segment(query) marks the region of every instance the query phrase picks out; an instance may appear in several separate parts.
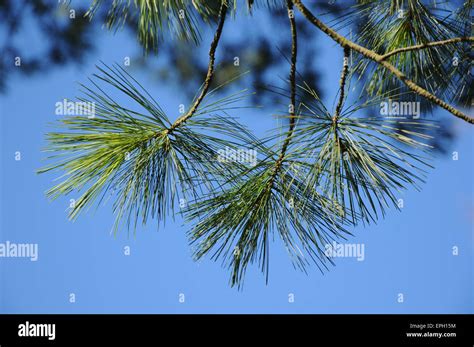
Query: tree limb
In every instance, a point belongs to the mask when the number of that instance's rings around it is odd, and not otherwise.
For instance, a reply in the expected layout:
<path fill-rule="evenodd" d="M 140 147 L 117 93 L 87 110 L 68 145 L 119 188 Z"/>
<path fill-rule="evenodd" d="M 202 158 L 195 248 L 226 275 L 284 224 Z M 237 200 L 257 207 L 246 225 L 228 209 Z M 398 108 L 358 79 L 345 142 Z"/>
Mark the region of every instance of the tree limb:
<path fill-rule="evenodd" d="M 279 171 L 283 162 L 286 152 L 291 140 L 295 126 L 296 122 L 296 116 L 295 112 L 296 102 L 296 72 L 297 50 L 297 33 L 296 24 L 293 11 L 293 4 L 291 0 L 287 0 L 287 5 L 288 13 L 290 24 L 291 36 L 292 40 L 291 53 L 291 64 L 289 77 L 290 85 L 290 118 L 289 130 L 287 135 L 282 146 L 281 151 L 279 157 L 276 162 L 272 179 L 268 182 L 271 184 L 278 171 Z"/>
<path fill-rule="evenodd" d="M 474 37 L 460 37 L 456 38 L 453 38 L 445 40 L 432 42 L 406 47 L 395 49 L 389 52 L 382 55 L 382 60 L 386 60 L 390 57 L 397 54 L 410 51 L 423 49 L 428 48 L 445 45 L 462 42 L 472 42 L 474 41 Z"/>
<path fill-rule="evenodd" d="M 313 15 L 303 4 L 300 0 L 292 0 L 294 4 L 306 19 L 340 45 L 345 48 L 347 47 L 361 54 L 365 57 L 377 63 L 385 68 L 389 71 L 415 93 L 427 99 L 431 102 L 443 108 L 451 113 L 455 116 L 471 124 L 474 124 L 474 119 L 429 92 L 412 81 L 404 74 L 394 66 L 383 59 L 383 55 L 378 54 L 375 52 L 357 44 L 341 35 L 329 27 Z"/>
<path fill-rule="evenodd" d="M 202 101 L 206 95 L 210 87 L 212 80 L 214 72 L 215 58 L 215 54 L 223 29 L 228 7 L 227 0 L 223 0 L 220 8 L 218 17 L 219 19 L 218 25 L 212 42 L 210 47 L 209 54 L 209 60 L 207 73 L 200 93 L 190 108 L 187 113 L 177 119 L 166 132 L 168 134 L 172 133 L 175 129 L 185 122 L 194 115 Z"/>
<path fill-rule="evenodd" d="M 340 83 L 340 93 L 338 102 L 336 106 L 335 112 L 333 118 L 333 123 L 336 123 L 340 115 L 343 105 L 345 97 L 345 89 L 346 81 L 349 69 L 349 65 L 348 63 L 350 51 L 349 47 L 345 47 L 344 50 L 343 66 L 341 74 Z"/>
<path fill-rule="evenodd" d="M 296 70 L 297 48 L 297 36 L 296 25 L 294 15 L 291 11 L 293 11 L 293 5 L 291 0 L 287 0 L 287 5 L 289 14 L 291 33 L 292 42 L 291 51 L 291 64 L 289 77 L 290 85 L 290 117 L 289 132 L 286 138 L 282 148 L 282 157 L 285 154 L 290 141 L 295 126 L 296 118 L 295 112 L 296 102 Z"/>

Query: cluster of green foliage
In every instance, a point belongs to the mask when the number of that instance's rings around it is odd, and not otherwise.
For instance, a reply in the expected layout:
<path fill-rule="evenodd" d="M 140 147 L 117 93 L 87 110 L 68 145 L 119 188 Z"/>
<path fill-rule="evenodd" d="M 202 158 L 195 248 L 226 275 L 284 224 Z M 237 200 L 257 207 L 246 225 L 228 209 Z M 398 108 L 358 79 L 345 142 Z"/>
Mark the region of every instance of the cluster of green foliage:
<path fill-rule="evenodd" d="M 173 122 L 149 93 L 126 71 L 118 66 L 101 65 L 78 100 L 96 103 L 96 116 L 68 116 L 60 121 L 60 128 L 47 136 L 50 163 L 39 172 L 58 171 L 64 173 L 60 182 L 46 193 L 52 199 L 77 191 L 83 193 L 70 212 L 71 219 L 102 199 L 114 198 L 115 231 L 122 229 L 135 230 L 151 218 L 161 222 L 175 213 L 178 201 L 185 201 L 180 211 L 191 225 L 188 235 L 197 259 L 208 255 L 223 262 L 231 271 L 231 285 L 242 285 L 248 264 L 257 263 L 268 278 L 270 244 L 276 236 L 282 241 L 296 267 L 305 271 L 308 264 L 315 263 L 322 272 L 332 260 L 323 252 L 325 244 L 348 236 L 352 226 L 378 221 L 390 206 L 397 208 L 399 192 L 410 187 L 418 188 L 430 166 L 430 137 L 435 136 L 436 124 L 422 119 L 387 119 L 364 112 L 384 100 L 410 95 L 398 78 L 363 56 L 358 56 L 352 67 L 344 60 L 339 103 L 334 110 L 328 110 L 314 89 L 301 78 L 301 84 L 296 85 L 296 27 L 292 1 L 247 1 L 247 11 L 256 5 L 268 11 L 287 7 L 290 19 L 292 45 L 289 90 L 277 90 L 290 104 L 289 110 L 281 114 L 291 122 L 288 132 L 278 128 L 266 138 L 258 139 L 232 115 L 249 93 L 245 91 L 223 97 L 216 96 L 216 90 L 225 88 L 227 83 L 209 90 L 214 66 L 214 53 L 223 27 L 227 6 L 232 13 L 240 9 L 238 1 L 170 0 L 114 0 L 108 9 L 107 26 L 115 29 L 129 16 L 138 16 L 138 38 L 147 50 L 156 48 L 167 27 L 181 39 L 199 41 L 199 22 L 217 19 L 219 23 L 211 48 L 208 76 L 185 116 Z M 363 17 L 360 33 L 354 40 L 379 55 L 396 49 L 465 35 L 463 21 L 473 1 L 466 1 L 443 18 L 434 9 L 418 0 L 361 1 L 336 21 L 341 28 Z M 455 46 L 460 54 L 466 54 L 466 41 L 414 50 L 390 56 L 388 60 L 416 83 L 440 97 L 449 97 L 456 102 L 463 101 L 470 82 L 463 65 L 456 69 L 449 68 Z M 251 148 L 259 153 L 257 165 L 218 160 L 218 151 L 223 148 Z M 366 76 L 367 83 L 358 85 L 370 96 L 351 105 L 345 106 L 353 75 Z M 106 2 L 94 0 L 88 15 L 92 16 Z M 400 8 L 405 10 L 403 17 L 396 17 Z"/>

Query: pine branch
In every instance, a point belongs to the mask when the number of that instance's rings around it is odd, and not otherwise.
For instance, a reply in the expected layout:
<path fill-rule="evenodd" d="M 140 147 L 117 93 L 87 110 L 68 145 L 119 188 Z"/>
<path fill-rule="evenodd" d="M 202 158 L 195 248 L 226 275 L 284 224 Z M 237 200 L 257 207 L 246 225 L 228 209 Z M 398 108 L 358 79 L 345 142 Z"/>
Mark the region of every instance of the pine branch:
<path fill-rule="evenodd" d="M 223 0 L 219 12 L 219 20 L 217 28 L 212 42 L 210 47 L 209 54 L 209 61 L 207 73 L 202 87 L 199 96 L 195 100 L 188 112 L 176 120 L 172 125 L 166 132 L 168 134 L 172 133 L 175 129 L 185 122 L 194 115 L 199 106 L 206 95 L 210 87 L 212 80 L 214 72 L 215 58 L 215 54 L 223 29 L 227 12 L 228 7 L 227 0 Z"/>
<path fill-rule="evenodd" d="M 106 21 L 106 27 L 110 30 L 120 28 L 129 20 L 137 22 L 137 36 L 146 53 L 151 49 L 156 51 L 158 46 L 158 41 L 162 38 L 164 30 L 169 30 L 180 38 L 198 43 L 200 40 L 200 34 L 196 24 L 201 17 L 206 22 L 213 11 L 204 1 L 200 2 L 183 0 L 136 0 L 132 1 L 128 0 L 94 0 L 85 16 L 91 19 L 95 16 L 100 7 L 104 6 L 107 10 Z"/>
<path fill-rule="evenodd" d="M 358 30 L 357 43 L 382 55 L 400 48 L 441 41 L 453 38 L 470 36 L 470 28 L 467 32 L 460 23 L 469 23 L 469 18 L 459 18 L 460 11 L 445 13 L 442 7 L 436 8 L 430 6 L 421 0 L 406 0 L 394 7 L 391 0 L 383 0 L 357 6 L 355 10 L 337 20 L 341 24 L 357 21 L 361 24 Z M 385 59 L 394 65 L 414 82 L 446 102 L 455 103 L 460 107 L 459 101 L 466 105 L 470 103 L 471 98 L 465 92 L 456 92 L 468 88 L 469 84 L 469 60 L 468 45 L 457 44 L 443 45 L 429 49 L 416 50 L 404 52 Z M 360 55 L 356 58 L 354 70 L 360 76 L 364 75 L 364 98 L 384 94 L 389 98 L 398 100 L 396 95 L 400 92 L 411 94 L 425 111 L 433 110 L 437 105 L 414 93 L 387 69 Z M 459 65 L 454 65 L 453 58 L 459 54 Z"/>
<path fill-rule="evenodd" d="M 470 42 L 474 41 L 474 37 L 459 37 L 450 39 L 427 43 L 396 49 L 382 55 L 381 59 L 384 60 L 394 55 L 405 52 L 429 48 L 456 43 L 463 42 Z"/>
<path fill-rule="evenodd" d="M 348 61 L 349 59 L 350 49 L 346 47 L 344 49 L 343 66 L 341 74 L 340 83 L 340 93 L 338 102 L 335 111 L 333 118 L 333 122 L 336 123 L 341 113 L 345 98 L 345 91 L 346 81 L 349 69 Z"/>
<path fill-rule="evenodd" d="M 356 115 L 363 108 L 373 106 L 380 103 L 380 98 L 373 99 L 370 103 L 346 108 L 334 123 L 334 117 L 326 108 L 315 91 L 306 84 L 302 89 L 306 96 L 299 117 L 299 125 L 295 132 L 295 140 L 300 146 L 299 152 L 295 151 L 293 155 L 310 164 L 310 170 L 304 175 L 309 191 L 316 189 L 333 201 L 341 216 L 354 225 L 360 221 L 367 223 L 377 220 L 380 215 L 384 215 L 386 208 L 391 204 L 397 209 L 397 193 L 409 185 L 418 188 L 418 182 L 423 182 L 426 168 L 430 168 L 430 158 L 424 158 L 414 153 L 410 153 L 406 148 L 428 153 L 432 148 L 425 142 L 432 137 L 428 134 L 437 129 L 435 125 L 422 120 L 396 120 Z"/>
<path fill-rule="evenodd" d="M 150 216 L 163 223 L 169 212 L 174 213 L 176 199 L 193 199 L 205 189 L 212 189 L 232 174 L 241 172 L 244 167 L 241 163 L 220 161 L 216 153 L 223 148 L 237 151 L 241 143 L 258 142 L 244 127 L 226 113 L 237 102 L 241 101 L 244 95 L 238 93 L 201 105 L 197 110 L 194 117 L 174 131 L 173 136 L 167 136 L 165 132 L 172 124 L 157 102 L 137 81 L 120 66 L 108 67 L 97 67 L 102 74 L 96 74 L 90 80 L 92 87 L 82 85 L 84 95 L 78 100 L 95 105 L 95 114 L 91 117 L 80 115 L 66 117 L 58 122 L 58 129 L 47 134 L 48 145 L 44 150 L 50 153 L 48 164 L 37 172 L 61 172 L 60 182 L 47 191 L 47 196 L 53 199 L 72 193 L 82 193 L 69 212 L 70 218 L 74 219 L 94 204 L 98 206 L 103 199 L 114 198 L 113 210 L 116 215 L 113 231 L 117 232 L 123 226 L 134 231 L 139 223 L 145 225 Z M 125 106 L 111 97 L 106 87 L 133 101 L 130 106 Z"/>
<path fill-rule="evenodd" d="M 296 72 L 297 50 L 297 33 L 296 24 L 293 11 L 293 4 L 291 0 L 287 0 L 287 5 L 288 15 L 290 23 L 291 37 L 292 41 L 291 52 L 291 64 L 289 77 L 290 83 L 290 118 L 289 130 L 287 134 L 286 138 L 282 146 L 281 152 L 279 157 L 275 165 L 275 169 L 274 174 L 276 176 L 280 168 L 291 140 L 293 133 L 296 121 L 295 109 L 296 107 Z M 271 184 L 272 181 L 268 182 Z"/>
<path fill-rule="evenodd" d="M 231 285 L 242 287 L 247 266 L 251 263 L 258 261 L 267 281 L 269 272 L 269 245 L 274 231 L 281 238 L 295 266 L 304 271 L 307 264 L 311 259 L 320 270 L 327 269 L 326 262 L 333 262 L 324 252 L 324 245 L 347 234 L 341 215 L 334 202 L 307 186 L 305 182 L 308 166 L 299 160 L 299 154 L 289 153 L 289 148 L 296 124 L 296 116 L 294 104 L 296 100 L 296 79 L 297 37 L 295 20 L 291 8 L 291 1 L 288 1 L 288 13 L 290 20 L 292 43 L 292 52 L 290 74 L 290 128 L 282 144 L 277 143 L 278 150 L 259 146 L 259 152 L 265 157 L 246 172 L 238 175 L 217 192 L 211 192 L 189 206 L 185 213 L 188 220 L 199 220 L 188 234 L 192 244 L 196 246 L 194 253 L 197 259 L 211 253 L 211 258 L 216 259 L 223 258 L 223 262 L 231 269 Z"/>
<path fill-rule="evenodd" d="M 347 47 L 361 54 L 365 57 L 373 61 L 382 66 L 389 71 L 415 93 L 425 98 L 431 102 L 445 109 L 455 116 L 471 124 L 474 124 L 474 119 L 434 95 L 411 80 L 403 73 L 390 63 L 382 59 L 383 56 L 344 37 L 329 27 L 313 15 L 311 11 L 299 0 L 292 0 L 295 5 L 306 19 L 344 48 Z"/>

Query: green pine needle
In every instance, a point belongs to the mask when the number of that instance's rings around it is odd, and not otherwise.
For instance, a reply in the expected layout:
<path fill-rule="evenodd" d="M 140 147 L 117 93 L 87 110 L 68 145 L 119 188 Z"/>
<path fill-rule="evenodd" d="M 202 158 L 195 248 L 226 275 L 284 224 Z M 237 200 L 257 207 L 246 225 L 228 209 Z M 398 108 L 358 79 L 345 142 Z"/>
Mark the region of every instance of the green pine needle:
<path fill-rule="evenodd" d="M 425 143 L 431 138 L 431 134 L 437 127 L 429 121 L 420 120 L 384 119 L 379 117 L 357 116 L 362 107 L 346 109 L 335 122 L 332 115 L 328 112 L 314 90 L 305 85 L 303 92 L 312 96 L 314 101 L 304 104 L 295 136 L 295 142 L 299 144 L 299 151 L 312 167 L 307 182 L 311 190 L 317 187 L 329 198 L 334 200 L 350 213 L 346 216 L 354 225 L 360 220 L 367 222 L 375 221 L 385 214 L 385 210 L 391 205 L 398 209 L 399 193 L 410 185 L 419 188 L 419 183 L 423 181 L 427 168 L 431 168 L 429 152 L 432 147 Z M 414 151 L 425 153 L 425 158 L 417 154 Z"/>
<path fill-rule="evenodd" d="M 435 7 L 432 1 L 410 0 L 391 0 L 375 1 L 362 1 L 350 11 L 335 20 L 337 28 L 346 27 L 359 24 L 359 32 L 354 39 L 360 44 L 380 54 L 386 53 L 399 48 L 471 35 L 461 23 L 470 23 L 466 16 L 472 7 L 472 1 L 467 1 L 460 9 L 452 9 L 449 3 L 438 2 Z M 469 88 L 469 82 L 465 77 L 469 77 L 470 43 L 461 42 L 453 44 L 399 53 L 388 58 L 389 62 L 395 66 L 414 82 L 439 97 L 448 100 L 458 101 L 459 99 L 466 100 L 466 94 Z M 404 84 L 384 68 L 354 54 L 356 73 L 367 79 L 363 90 L 367 93 L 370 98 L 393 91 L 402 92 L 407 90 Z M 413 93 L 412 97 L 422 102 L 424 107 L 429 109 L 433 106 Z M 456 57 L 459 63 L 452 63 Z M 459 92 L 460 87 L 464 93 Z"/>
<path fill-rule="evenodd" d="M 143 226 L 150 217 L 164 222 L 167 213 L 174 212 L 176 199 L 194 199 L 200 190 L 213 188 L 217 182 L 230 174 L 242 169 L 242 164 L 230 162 L 223 163 L 216 159 L 218 151 L 224 147 L 237 148 L 241 141 L 253 141 L 252 135 L 233 118 L 224 113 L 236 103 L 244 96 L 240 93 L 201 106 L 194 116 L 171 133 L 167 132 L 171 124 L 168 118 L 153 98 L 123 69 L 118 66 L 111 67 L 99 67 L 100 74 L 96 74 L 91 81 L 92 87 L 84 86 L 84 97 L 79 101 L 95 103 L 95 117 L 81 116 L 67 117 L 59 121 L 59 130 L 48 134 L 46 152 L 52 153 L 48 158 L 52 163 L 37 172 L 42 173 L 51 171 L 62 172 L 61 182 L 47 191 L 47 195 L 53 199 L 78 191 L 84 191 L 70 211 L 70 218 L 74 219 L 84 210 L 105 197 L 115 196 L 116 200 L 113 206 L 116 217 L 114 232 L 124 226 L 135 230 L 139 221 Z M 133 109 L 120 105 L 105 92 L 100 82 L 129 98 L 137 107 Z"/>
<path fill-rule="evenodd" d="M 332 261 L 324 253 L 324 245 L 336 239 L 342 238 L 349 233 L 344 228 L 332 201 L 315 192 L 308 194 L 301 171 L 297 170 L 290 159 L 284 161 L 280 170 L 275 174 L 275 156 L 262 160 L 242 177 L 235 177 L 233 182 L 220 191 L 207 194 L 189 206 L 185 213 L 189 221 L 198 221 L 188 235 L 195 246 L 195 255 L 197 259 L 209 254 L 215 260 L 222 259 L 225 266 L 229 267 L 231 271 L 230 284 L 242 287 L 248 264 L 257 263 L 268 280 L 270 244 L 276 236 L 282 241 L 295 266 L 302 270 L 312 261 L 322 270 L 327 267 L 326 263 Z"/>

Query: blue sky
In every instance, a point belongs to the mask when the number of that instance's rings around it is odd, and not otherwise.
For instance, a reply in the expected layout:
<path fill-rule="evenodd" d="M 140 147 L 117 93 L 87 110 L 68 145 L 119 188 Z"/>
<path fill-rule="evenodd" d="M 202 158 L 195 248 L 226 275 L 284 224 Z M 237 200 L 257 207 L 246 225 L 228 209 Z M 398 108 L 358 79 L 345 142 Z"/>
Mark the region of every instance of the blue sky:
<path fill-rule="evenodd" d="M 109 233 L 114 219 L 109 205 L 83 215 L 73 223 L 67 220 L 66 212 L 71 196 L 49 202 L 43 193 L 52 185 L 55 174 L 37 175 L 34 171 L 42 166 L 44 135 L 50 128 L 48 124 L 58 118 L 54 113 L 56 101 L 77 96 L 77 82 L 84 82 L 95 70 L 94 66 L 98 61 L 122 63 L 125 56 L 134 56 L 138 49 L 134 37 L 122 31 L 114 35 L 103 30 L 96 33 L 97 51 L 93 52 L 82 67 L 70 66 L 33 78 L 15 77 L 10 80 L 8 93 L 0 96 L 0 242 L 37 243 L 39 247 L 38 262 L 17 258 L 0 258 L 0 312 L 5 313 L 447 313 L 473 313 L 473 248 L 474 194 L 472 182 L 473 173 L 473 127 L 455 119 L 456 140 L 450 146 L 448 154 L 434 159 L 436 168 L 430 172 L 421 192 L 410 190 L 403 194 L 404 206 L 401 212 L 391 209 L 385 219 L 369 227 L 357 227 L 350 242 L 365 244 L 365 260 L 360 262 L 352 258 L 336 259 L 336 266 L 322 276 L 314 266 L 307 275 L 294 270 L 280 242 L 276 240 L 272 245 L 270 279 L 268 286 L 256 267 L 251 267 L 242 292 L 228 286 L 228 271 L 209 259 L 193 262 L 185 233 L 188 228 L 178 216 L 158 232 L 153 221 L 132 236 L 123 230 L 115 237 Z M 331 107 L 336 93 L 342 52 L 333 42 L 319 35 L 317 42 L 303 43 L 321 45 L 318 61 L 323 65 L 323 82 L 327 104 Z M 159 83 L 144 72 L 133 70 L 133 60 L 130 69 L 162 105 L 165 111 L 174 112 L 185 97 L 176 86 Z M 247 110 L 238 115 L 260 135 L 277 124 L 269 111 Z M 264 30 L 258 13 L 253 19 L 239 18 L 226 24 L 224 39 L 231 40 L 244 27 L 253 30 Z M 31 50 L 41 49 L 41 40 L 32 40 L 33 32 L 23 36 Z M 459 152 L 459 160 L 451 160 L 453 151 Z M 14 160 L 16 151 L 21 151 L 21 161 Z M 436 117 L 446 117 L 443 111 L 436 111 Z M 206 35 L 203 40 L 205 47 L 211 36 Z M 123 251 L 128 245 L 131 253 L 127 256 Z M 458 247 L 459 255 L 453 255 L 453 247 Z M 403 294 L 404 302 L 398 302 L 399 294 Z M 70 302 L 71 293 L 75 295 L 75 303 Z"/>

